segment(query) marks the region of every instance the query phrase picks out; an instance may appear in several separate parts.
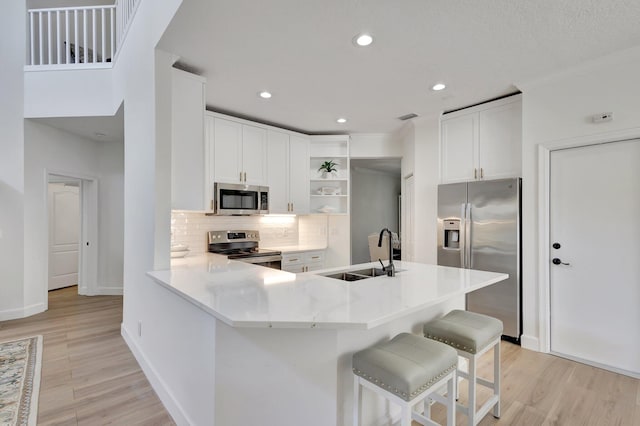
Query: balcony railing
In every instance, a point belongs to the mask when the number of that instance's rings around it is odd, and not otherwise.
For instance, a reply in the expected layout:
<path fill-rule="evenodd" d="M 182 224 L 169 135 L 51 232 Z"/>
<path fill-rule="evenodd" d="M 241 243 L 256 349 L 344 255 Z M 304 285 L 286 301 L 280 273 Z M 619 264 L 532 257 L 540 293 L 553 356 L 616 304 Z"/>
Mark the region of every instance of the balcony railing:
<path fill-rule="evenodd" d="M 140 0 L 117 0 L 115 5 L 50 8 L 28 10 L 30 39 L 27 69 L 64 69 L 87 68 L 105 68 L 111 66 L 123 41 L 138 4 Z"/>

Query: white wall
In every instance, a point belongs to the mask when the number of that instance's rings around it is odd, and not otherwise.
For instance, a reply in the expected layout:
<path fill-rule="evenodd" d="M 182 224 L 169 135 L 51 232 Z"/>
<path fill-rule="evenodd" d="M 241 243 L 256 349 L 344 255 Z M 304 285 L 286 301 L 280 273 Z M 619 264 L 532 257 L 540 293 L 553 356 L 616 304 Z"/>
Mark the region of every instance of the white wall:
<path fill-rule="evenodd" d="M 393 232 L 399 232 L 398 225 L 398 198 L 401 188 L 401 179 L 399 174 L 387 173 L 365 168 L 366 160 L 351 160 L 351 190 L 354 195 L 351 199 L 351 263 L 356 264 L 369 262 L 370 258 L 368 242 L 368 234 L 377 233 L 384 228 L 388 228 Z"/>
<path fill-rule="evenodd" d="M 25 258 L 24 287 L 26 305 L 45 305 L 45 290 L 47 283 L 48 226 L 47 207 L 47 171 L 92 177 L 98 179 L 98 280 L 95 291 L 102 294 L 117 294 L 122 292 L 123 226 L 123 144 L 117 142 L 103 143 L 95 142 L 31 120 L 25 120 L 25 224 L 25 253 L 30 253 Z"/>
<path fill-rule="evenodd" d="M 356 133 L 350 135 L 350 154 L 351 158 L 378 158 L 393 157 L 397 158 L 402 157 L 402 144 L 398 143 L 396 139 L 390 134 L 372 134 Z"/>
<path fill-rule="evenodd" d="M 37 71 L 24 72 L 24 117 L 28 118 L 43 117 L 71 117 L 94 116 L 108 116 L 115 115 L 121 103 L 121 99 L 114 90 L 113 69 L 95 69 L 91 70 Z"/>
<path fill-rule="evenodd" d="M 433 264 L 437 263 L 437 186 L 439 182 L 439 116 L 435 115 L 431 117 L 423 117 L 413 120 L 402 129 L 395 137 L 403 147 L 402 175 L 403 179 L 413 174 L 414 178 L 414 192 L 413 196 L 414 210 L 413 261 Z"/>
<path fill-rule="evenodd" d="M 640 85 L 637 80 L 640 73 L 640 49 L 636 48 L 595 61 L 577 69 L 567 71 L 538 82 L 522 85 L 523 97 L 523 284 L 524 336 L 522 342 L 525 347 L 546 350 L 545 316 L 539 314 L 541 305 L 547 303 L 544 297 L 548 277 L 539 275 L 539 264 L 547 261 L 538 255 L 544 232 L 544 223 L 539 228 L 539 221 L 538 208 L 546 202 L 539 196 L 538 145 L 550 147 L 574 146 L 581 143 L 613 140 L 640 136 Z M 607 123 L 597 124 L 591 123 L 590 116 L 603 112 L 614 112 L 614 121 Z"/>
<path fill-rule="evenodd" d="M 22 19 L 26 13 L 24 0 L 3 2 L 3 12 L 0 16 L 0 52 L 2 52 L 2 64 L 0 68 L 0 203 L 0 320 L 20 317 L 25 314 L 23 299 L 24 236 L 23 202 L 24 192 L 24 172 L 23 101 L 24 77 L 23 69 L 25 57 L 26 33 L 26 20 Z"/>

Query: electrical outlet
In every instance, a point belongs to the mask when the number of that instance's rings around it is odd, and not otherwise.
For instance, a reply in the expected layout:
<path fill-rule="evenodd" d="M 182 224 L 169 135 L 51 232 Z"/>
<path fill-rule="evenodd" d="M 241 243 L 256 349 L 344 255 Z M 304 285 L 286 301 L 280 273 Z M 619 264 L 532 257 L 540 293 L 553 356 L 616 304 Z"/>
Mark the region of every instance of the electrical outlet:
<path fill-rule="evenodd" d="M 139 321 L 138 324 L 138 336 L 141 337 L 142 335 L 142 321 Z"/>

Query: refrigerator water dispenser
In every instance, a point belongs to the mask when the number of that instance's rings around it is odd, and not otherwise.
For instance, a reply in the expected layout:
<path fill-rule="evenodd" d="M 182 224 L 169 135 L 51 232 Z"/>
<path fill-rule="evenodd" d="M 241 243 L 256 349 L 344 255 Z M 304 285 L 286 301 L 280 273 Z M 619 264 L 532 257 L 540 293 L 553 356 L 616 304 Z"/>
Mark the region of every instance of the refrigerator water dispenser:
<path fill-rule="evenodd" d="M 448 249 L 460 249 L 460 219 L 444 219 L 444 231 L 443 248 Z"/>

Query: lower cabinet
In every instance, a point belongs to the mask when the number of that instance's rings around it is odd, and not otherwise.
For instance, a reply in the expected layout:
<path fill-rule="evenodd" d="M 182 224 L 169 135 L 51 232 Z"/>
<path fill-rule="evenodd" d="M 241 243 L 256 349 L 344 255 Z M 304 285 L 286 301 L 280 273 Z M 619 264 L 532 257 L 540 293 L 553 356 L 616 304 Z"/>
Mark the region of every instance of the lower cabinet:
<path fill-rule="evenodd" d="M 315 250 L 317 251 L 300 252 L 282 255 L 282 270 L 294 273 L 300 273 L 323 269 L 324 265 L 324 250 Z"/>

